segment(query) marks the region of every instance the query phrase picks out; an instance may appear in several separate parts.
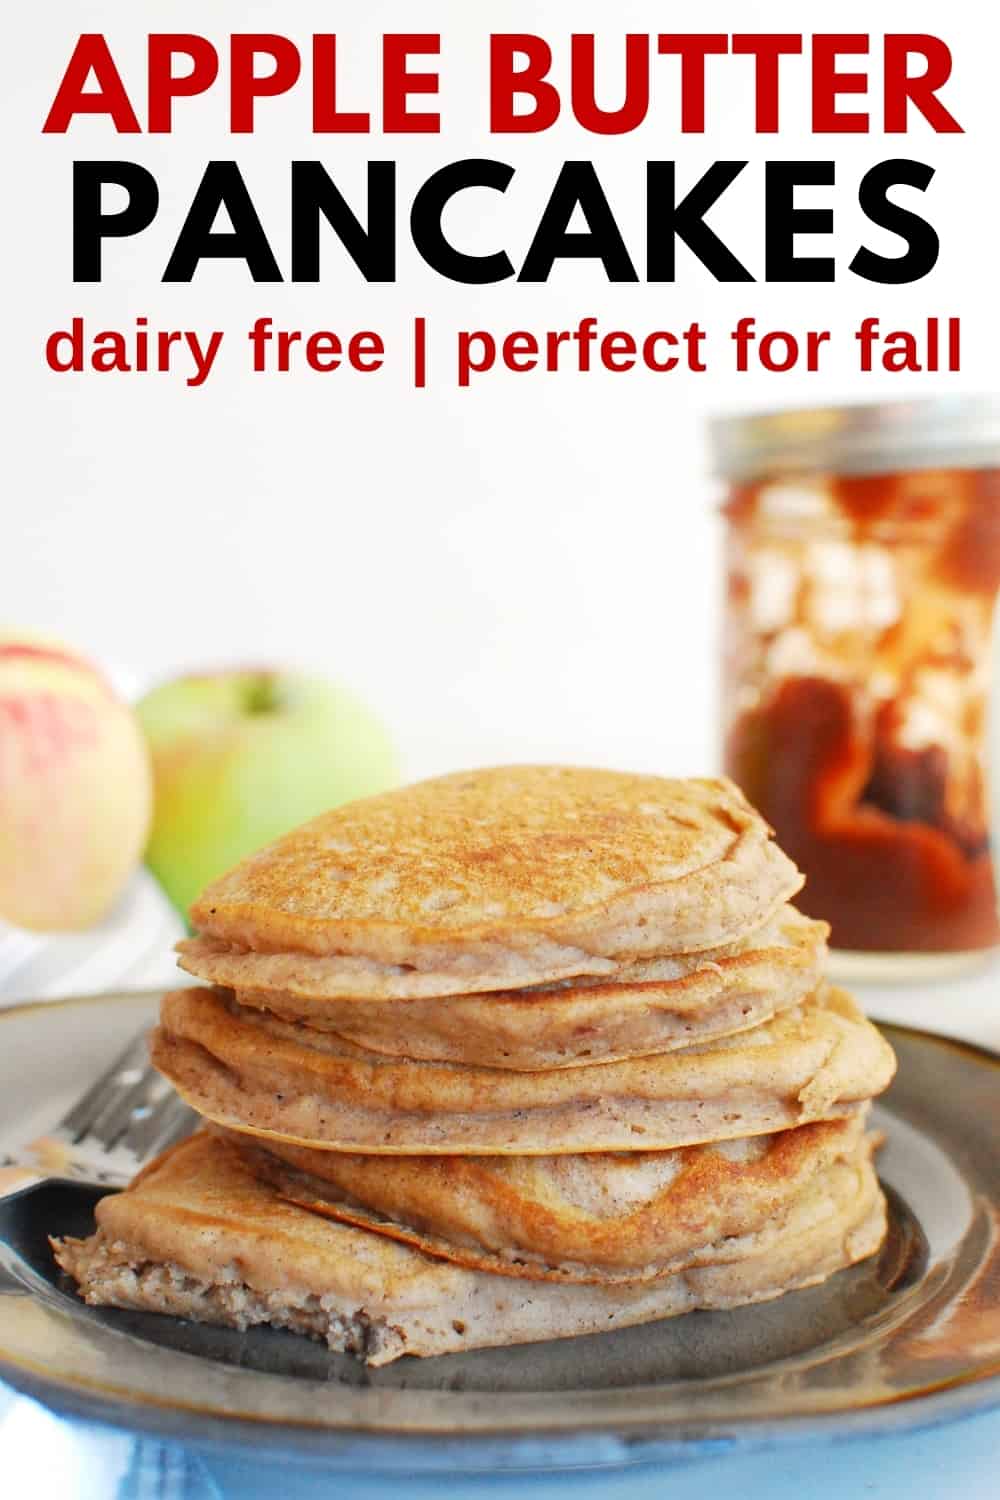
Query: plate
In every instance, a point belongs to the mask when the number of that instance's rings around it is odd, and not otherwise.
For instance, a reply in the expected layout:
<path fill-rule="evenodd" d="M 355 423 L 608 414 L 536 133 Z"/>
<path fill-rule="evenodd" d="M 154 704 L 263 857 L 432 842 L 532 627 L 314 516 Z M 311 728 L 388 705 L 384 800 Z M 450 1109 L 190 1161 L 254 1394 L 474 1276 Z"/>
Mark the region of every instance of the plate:
<path fill-rule="evenodd" d="M 891 1025 L 884 1028 L 899 1055 L 899 1076 L 876 1111 L 887 1141 L 878 1161 L 891 1204 L 891 1232 L 880 1255 L 815 1287 L 749 1309 L 694 1314 L 612 1334 L 398 1363 L 375 1372 L 309 1341 L 277 1330 L 214 1330 L 167 1317 L 86 1308 L 52 1262 L 45 1235 L 87 1231 L 94 1193 L 54 1183 L 0 1203 L 0 1376 L 56 1410 L 217 1450 L 233 1447 L 332 1466 L 390 1470 L 554 1468 L 678 1460 L 740 1444 L 917 1426 L 1000 1404 L 1000 1057 L 960 1042 Z M 0 1151 L 43 1132 L 141 1025 L 154 1017 L 159 996 L 108 996 L 0 1012 Z"/>

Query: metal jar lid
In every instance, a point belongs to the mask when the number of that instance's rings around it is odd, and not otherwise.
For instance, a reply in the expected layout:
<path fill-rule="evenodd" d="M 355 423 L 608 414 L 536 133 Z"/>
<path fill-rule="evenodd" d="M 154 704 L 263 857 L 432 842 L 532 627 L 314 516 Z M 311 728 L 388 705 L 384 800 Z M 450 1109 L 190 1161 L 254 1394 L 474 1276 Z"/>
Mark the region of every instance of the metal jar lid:
<path fill-rule="evenodd" d="M 972 395 L 894 402 L 783 410 L 714 418 L 708 427 L 713 471 L 722 478 L 742 482 L 803 473 L 861 474 L 900 473 L 931 469 L 1000 467 L 1000 396 Z"/>

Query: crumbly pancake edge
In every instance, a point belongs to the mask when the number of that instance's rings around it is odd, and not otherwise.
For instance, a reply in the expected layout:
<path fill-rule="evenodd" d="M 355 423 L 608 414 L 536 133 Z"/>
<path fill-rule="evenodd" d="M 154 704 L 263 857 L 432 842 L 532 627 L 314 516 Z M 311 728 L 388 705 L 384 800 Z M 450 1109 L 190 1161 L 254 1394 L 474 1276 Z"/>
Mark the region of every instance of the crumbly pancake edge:
<path fill-rule="evenodd" d="M 882 1194 L 866 1213 L 862 1207 L 832 1227 L 801 1226 L 780 1239 L 773 1253 L 738 1266 L 700 1267 L 650 1285 L 605 1288 L 523 1283 L 447 1265 L 363 1231 L 325 1221 L 330 1247 L 324 1258 L 324 1288 L 299 1287 L 287 1269 L 262 1281 L 253 1267 L 233 1276 L 241 1245 L 271 1247 L 271 1237 L 253 1229 L 253 1213 L 263 1210 L 266 1223 L 276 1211 L 291 1234 L 304 1233 L 311 1244 L 316 1238 L 316 1217 L 277 1202 L 274 1194 L 245 1178 L 251 1197 L 248 1209 L 227 1218 L 210 1170 L 206 1220 L 217 1227 L 201 1242 L 208 1264 L 165 1263 L 156 1248 L 161 1235 L 153 1208 L 129 1218 L 142 1235 L 138 1240 L 103 1226 L 87 1240 L 52 1240 L 57 1262 L 78 1281 L 80 1295 L 89 1303 L 167 1312 L 244 1329 L 262 1321 L 324 1338 L 333 1349 L 349 1348 L 374 1365 L 385 1364 L 406 1352 L 422 1356 L 607 1331 L 704 1307 L 725 1308 L 761 1301 L 822 1280 L 843 1267 L 875 1253 L 887 1230 Z M 183 1218 L 193 1207 L 184 1195 L 183 1173 L 193 1154 L 225 1150 L 224 1141 L 206 1148 L 204 1135 L 196 1135 L 171 1157 Z M 358 1264 L 415 1268 L 378 1290 L 377 1276 L 359 1302 Z M 148 1189 L 159 1195 L 161 1218 L 172 1211 L 157 1181 L 164 1163 L 160 1158 L 144 1176 Z M 406 1289 L 416 1287 L 420 1300 L 406 1299 Z"/>

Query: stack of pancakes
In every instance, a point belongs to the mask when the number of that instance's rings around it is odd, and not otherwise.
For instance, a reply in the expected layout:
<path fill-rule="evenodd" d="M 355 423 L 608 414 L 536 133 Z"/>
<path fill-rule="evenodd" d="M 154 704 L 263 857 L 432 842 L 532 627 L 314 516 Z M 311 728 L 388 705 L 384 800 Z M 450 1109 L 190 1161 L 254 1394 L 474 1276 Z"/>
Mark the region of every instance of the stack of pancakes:
<path fill-rule="evenodd" d="M 304 1331 L 380 1364 L 395 1358 L 599 1331 L 696 1309 L 733 1307 L 816 1282 L 877 1250 L 887 1226 L 864 1117 L 895 1069 L 892 1051 L 847 995 L 824 982 L 827 929 L 787 905 L 803 881 L 759 817 L 729 781 L 678 780 L 558 767 L 517 767 L 445 777 L 341 808 L 280 839 L 212 885 L 192 910 L 199 936 L 181 944 L 181 965 L 211 984 L 165 997 L 153 1060 L 209 1124 L 98 1206 L 98 1232 L 87 1241 L 59 1241 L 56 1254 L 89 1301 L 159 1310 L 241 1327 L 263 1322 Z"/>

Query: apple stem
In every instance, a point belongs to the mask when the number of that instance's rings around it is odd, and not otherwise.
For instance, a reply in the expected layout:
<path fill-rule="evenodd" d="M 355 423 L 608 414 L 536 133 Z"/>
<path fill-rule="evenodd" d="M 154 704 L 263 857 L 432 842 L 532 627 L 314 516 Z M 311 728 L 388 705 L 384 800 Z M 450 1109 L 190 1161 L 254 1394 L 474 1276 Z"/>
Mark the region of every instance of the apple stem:
<path fill-rule="evenodd" d="M 261 673 L 251 677 L 248 682 L 245 703 L 246 711 L 251 714 L 263 714 L 275 711 L 281 705 L 281 696 L 275 675 L 271 673 Z"/>

